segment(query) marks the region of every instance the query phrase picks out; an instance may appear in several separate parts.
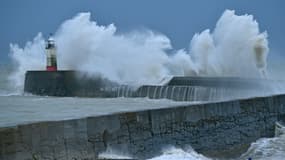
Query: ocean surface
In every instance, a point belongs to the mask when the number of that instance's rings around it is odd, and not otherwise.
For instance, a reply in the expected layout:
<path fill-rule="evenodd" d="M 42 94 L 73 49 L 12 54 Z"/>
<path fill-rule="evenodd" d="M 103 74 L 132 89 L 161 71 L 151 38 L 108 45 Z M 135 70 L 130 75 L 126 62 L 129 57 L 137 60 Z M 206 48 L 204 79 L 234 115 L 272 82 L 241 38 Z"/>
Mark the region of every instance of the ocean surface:
<path fill-rule="evenodd" d="M 66 98 L 52 97 L 36 96 L 24 94 L 13 88 L 13 84 L 10 84 L 8 78 L 11 70 L 1 66 L 0 67 L 0 127 L 11 126 L 39 121 L 54 120 L 71 119 L 89 116 L 92 116 L 108 114 L 116 112 L 123 112 L 133 110 L 139 110 L 170 107 L 194 103 L 200 103 L 198 102 L 177 102 L 165 99 L 159 100 L 151 100 L 147 98 L 114 98 L 110 99 L 94 98 Z M 237 160 L 245 160 L 250 157 L 253 160 L 283 160 L 285 156 L 285 134 L 271 138 L 262 138 L 251 144 L 251 145 L 247 152 L 240 156 Z M 185 149 L 177 148 L 173 146 L 167 146 L 167 148 L 163 149 L 161 155 L 157 157 L 153 157 L 152 160 L 170 160 L 174 159 L 201 160 L 214 160 L 214 158 L 208 157 L 198 153 L 192 149 L 189 143 L 189 148 Z M 102 158 L 132 158 L 132 155 L 128 155 L 121 153 L 115 151 L 117 150 L 108 150 L 100 154 Z"/>

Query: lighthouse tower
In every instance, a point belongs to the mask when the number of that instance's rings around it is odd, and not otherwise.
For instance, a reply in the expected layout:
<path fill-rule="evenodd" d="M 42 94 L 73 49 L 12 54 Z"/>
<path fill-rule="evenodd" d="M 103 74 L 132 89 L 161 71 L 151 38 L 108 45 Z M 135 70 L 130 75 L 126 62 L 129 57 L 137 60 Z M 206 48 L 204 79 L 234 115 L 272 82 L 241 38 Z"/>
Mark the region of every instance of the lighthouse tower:
<path fill-rule="evenodd" d="M 57 67 L 56 52 L 56 48 L 54 39 L 53 39 L 51 35 L 46 42 L 46 48 L 45 46 L 46 51 L 47 59 L 46 63 L 47 61 L 46 70 L 49 71 L 57 71 Z"/>

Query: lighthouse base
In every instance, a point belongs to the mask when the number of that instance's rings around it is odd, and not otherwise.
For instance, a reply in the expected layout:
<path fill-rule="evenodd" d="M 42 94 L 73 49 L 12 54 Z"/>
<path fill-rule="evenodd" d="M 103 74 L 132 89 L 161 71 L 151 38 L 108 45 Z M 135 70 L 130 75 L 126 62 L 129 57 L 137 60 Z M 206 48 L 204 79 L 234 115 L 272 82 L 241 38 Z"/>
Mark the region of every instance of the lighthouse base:
<path fill-rule="evenodd" d="M 117 84 L 109 81 L 109 80 L 99 77 L 93 77 L 91 78 L 79 72 L 74 71 L 70 70 L 64 71 L 57 71 L 53 72 L 47 71 L 26 71 L 24 90 L 25 92 L 30 93 L 37 95 L 57 96 L 72 97 L 74 96 L 79 97 L 115 97 L 114 93 L 109 91 L 104 90 L 101 88 L 108 88 L 117 86 Z"/>
<path fill-rule="evenodd" d="M 57 67 L 55 66 L 47 66 L 46 69 L 46 71 L 57 71 Z"/>

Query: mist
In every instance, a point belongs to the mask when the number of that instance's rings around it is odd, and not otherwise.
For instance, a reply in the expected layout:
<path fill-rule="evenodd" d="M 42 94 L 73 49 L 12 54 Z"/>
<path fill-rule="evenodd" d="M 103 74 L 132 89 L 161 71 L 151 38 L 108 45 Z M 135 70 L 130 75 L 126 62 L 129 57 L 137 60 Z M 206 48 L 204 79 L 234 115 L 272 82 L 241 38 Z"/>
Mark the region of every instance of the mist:
<path fill-rule="evenodd" d="M 138 31 L 132 31 L 128 33 L 118 33 L 116 26 L 112 24 L 105 26 L 99 25 L 91 19 L 91 13 L 79 13 L 74 17 L 63 22 L 55 33 L 54 36 L 57 48 L 58 70 L 77 70 L 85 73 L 91 76 L 101 76 L 122 84 L 134 85 L 151 84 L 158 84 L 164 77 L 179 76 L 215 76 L 232 77 L 255 78 L 266 78 L 267 74 L 267 56 L 269 52 L 267 33 L 260 31 L 258 23 L 252 15 L 236 15 L 234 11 L 226 10 L 217 22 L 216 26 L 213 30 L 207 29 L 194 35 L 189 45 L 181 49 L 176 49 L 172 47 L 170 39 L 165 35 L 150 30 Z M 15 71 L 9 77 L 10 81 L 15 89 L 23 91 L 24 75 L 27 70 L 45 70 L 45 61 L 44 38 L 40 32 L 32 41 L 26 43 L 25 47 L 21 47 L 16 44 L 10 44 L 10 56 L 12 60 L 16 65 Z"/>

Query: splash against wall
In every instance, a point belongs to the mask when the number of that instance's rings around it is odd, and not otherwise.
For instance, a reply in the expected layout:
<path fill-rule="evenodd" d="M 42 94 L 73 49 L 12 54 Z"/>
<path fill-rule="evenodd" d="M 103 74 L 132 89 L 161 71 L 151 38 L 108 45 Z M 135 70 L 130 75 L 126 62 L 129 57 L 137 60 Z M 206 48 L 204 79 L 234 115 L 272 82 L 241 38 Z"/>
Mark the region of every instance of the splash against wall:
<path fill-rule="evenodd" d="M 266 60 L 269 49 L 266 32 L 260 33 L 258 24 L 254 19 L 252 15 L 244 15 L 240 16 L 236 15 L 234 11 L 226 10 L 218 21 L 213 32 L 208 29 L 200 33 L 195 34 L 191 40 L 189 50 L 185 49 L 173 49 L 170 40 L 167 36 L 147 30 L 143 32 L 132 32 L 124 34 L 117 34 L 115 25 L 101 26 L 91 19 L 90 13 L 80 13 L 71 19 L 64 21 L 55 34 L 55 39 L 57 44 L 58 58 L 58 65 L 59 69 L 66 69 L 79 70 L 87 73 L 91 76 L 99 74 L 111 80 L 124 84 L 140 85 L 143 84 L 155 84 L 160 82 L 164 78 L 168 76 L 225 76 L 248 77 L 264 77 L 266 72 Z M 31 43 L 30 41 L 22 48 L 15 44 L 10 44 L 11 52 L 11 57 L 17 64 L 17 68 L 10 78 L 16 88 L 22 91 L 24 80 L 24 75 L 27 70 L 45 70 L 44 38 L 40 32 Z M 166 52 L 170 49 L 176 50 L 172 55 Z"/>

